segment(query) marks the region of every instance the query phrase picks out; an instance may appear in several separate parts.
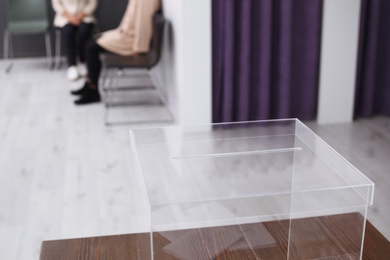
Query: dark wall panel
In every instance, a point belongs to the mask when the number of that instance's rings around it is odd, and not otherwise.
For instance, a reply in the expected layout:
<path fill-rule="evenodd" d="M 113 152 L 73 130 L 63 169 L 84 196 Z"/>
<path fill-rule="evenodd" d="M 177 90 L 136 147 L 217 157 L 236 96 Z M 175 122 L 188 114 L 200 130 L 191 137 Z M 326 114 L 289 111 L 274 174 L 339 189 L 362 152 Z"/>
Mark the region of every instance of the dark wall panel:
<path fill-rule="evenodd" d="M 116 28 L 119 24 L 126 7 L 128 0 L 98 0 L 98 7 L 95 13 L 95 15 L 98 21 L 98 27 L 99 31 L 104 31 L 110 29 Z M 22 57 L 45 56 L 45 51 L 44 38 L 40 35 L 27 35 L 23 36 L 13 37 L 13 45 L 15 57 Z M 7 17 L 6 2 L 7 0 L 0 0 L 0 28 L 1 32 L 0 39 L 0 57 L 3 57 L 3 33 L 6 26 Z M 54 13 L 51 7 L 51 1 L 47 0 L 47 2 L 50 7 L 50 20 L 53 21 Z M 54 48 L 54 34 L 52 29 L 52 45 Z"/>

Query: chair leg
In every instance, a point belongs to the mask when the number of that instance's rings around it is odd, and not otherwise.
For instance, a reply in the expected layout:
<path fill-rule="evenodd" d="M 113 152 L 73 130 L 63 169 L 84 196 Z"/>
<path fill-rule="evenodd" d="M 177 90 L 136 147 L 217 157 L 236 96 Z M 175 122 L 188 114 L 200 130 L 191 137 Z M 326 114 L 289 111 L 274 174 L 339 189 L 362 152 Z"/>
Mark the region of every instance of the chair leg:
<path fill-rule="evenodd" d="M 8 58 L 9 52 L 9 35 L 8 31 L 4 31 L 3 38 L 3 56 L 4 60 L 8 60 L 9 56 Z"/>
<path fill-rule="evenodd" d="M 10 54 L 11 36 L 9 32 L 8 31 L 4 31 L 3 53 L 3 57 L 6 65 L 6 68 L 5 73 L 9 73 L 11 71 L 12 67 L 12 62 L 9 62 Z"/>
<path fill-rule="evenodd" d="M 55 38 L 56 36 L 55 42 L 56 40 L 55 55 L 55 65 L 56 69 L 60 69 L 61 67 L 61 32 L 58 28 L 55 32 Z"/>
<path fill-rule="evenodd" d="M 109 124 L 109 118 L 110 102 L 111 102 L 110 98 L 111 83 L 112 85 L 111 79 L 108 74 L 108 70 L 103 64 L 102 73 L 102 83 L 104 84 L 101 84 L 102 88 L 101 88 L 104 93 L 104 103 L 105 107 L 104 120 L 105 125 L 108 126 Z"/>
<path fill-rule="evenodd" d="M 53 61 L 51 46 L 50 34 L 47 31 L 45 34 L 45 38 L 46 54 L 49 65 L 49 69 L 52 69 L 54 64 Z"/>
<path fill-rule="evenodd" d="M 122 125 L 126 124 L 149 123 L 157 123 L 155 122 L 167 123 L 169 124 L 174 122 L 174 117 L 167 104 L 165 96 L 162 92 L 156 79 L 152 75 L 150 69 L 147 69 L 147 74 L 153 82 L 153 89 L 156 90 L 160 100 L 158 104 L 154 104 L 159 106 L 162 105 L 165 107 L 169 118 L 149 120 L 132 121 L 110 122 L 109 118 L 110 110 L 118 105 L 113 103 L 113 100 L 110 95 L 114 95 L 118 91 L 113 85 L 112 80 L 108 82 L 107 87 L 105 83 L 103 87 L 106 87 L 104 103 L 105 103 L 105 107 L 104 122 L 106 126 Z M 108 72 L 103 70 L 104 73 L 101 75 L 110 79 Z M 122 76 L 124 75 L 123 71 L 117 72 L 117 76 Z M 108 81 L 104 77 L 103 80 Z M 135 105 L 140 105 L 138 104 L 132 104 Z M 128 103 L 124 105 L 129 105 Z"/>

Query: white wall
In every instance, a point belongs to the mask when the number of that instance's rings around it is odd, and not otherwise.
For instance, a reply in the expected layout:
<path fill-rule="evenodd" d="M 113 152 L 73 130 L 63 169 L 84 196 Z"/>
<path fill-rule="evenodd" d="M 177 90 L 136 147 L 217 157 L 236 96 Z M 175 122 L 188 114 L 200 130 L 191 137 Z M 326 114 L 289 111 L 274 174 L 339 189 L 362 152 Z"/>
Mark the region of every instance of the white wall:
<path fill-rule="evenodd" d="M 174 114 L 177 124 L 202 124 L 211 122 L 211 100 L 212 96 L 211 81 L 211 0 L 162 0 L 164 15 L 170 25 L 166 28 L 162 56 L 159 65 L 154 69 L 154 73 L 160 81 L 161 85 L 165 88 L 169 107 Z"/>
<path fill-rule="evenodd" d="M 320 83 L 318 113 L 318 123 L 331 123 L 348 122 L 352 121 L 353 117 L 356 69 L 357 65 L 358 43 L 359 24 L 361 0 L 324 0 L 323 23 L 320 71 Z"/>
<path fill-rule="evenodd" d="M 182 74 L 181 70 L 182 66 L 180 63 L 181 59 L 181 53 L 180 49 L 182 45 L 182 37 L 180 37 L 182 24 L 182 0 L 163 0 L 162 5 L 164 16 L 167 21 L 164 33 L 162 51 L 160 61 L 157 66 L 153 70 L 154 75 L 158 79 L 160 87 L 162 87 L 166 95 L 167 105 L 175 117 L 176 122 L 177 120 L 179 107 L 178 103 L 178 99 L 180 88 L 178 88 L 181 79 L 180 77 Z"/>

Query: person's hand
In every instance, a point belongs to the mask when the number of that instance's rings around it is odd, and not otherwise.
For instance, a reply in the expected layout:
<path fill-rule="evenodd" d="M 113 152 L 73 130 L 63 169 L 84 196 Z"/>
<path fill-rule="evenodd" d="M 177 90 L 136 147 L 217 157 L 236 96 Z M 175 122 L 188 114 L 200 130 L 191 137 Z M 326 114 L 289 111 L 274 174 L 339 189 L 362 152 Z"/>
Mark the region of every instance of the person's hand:
<path fill-rule="evenodd" d="M 81 21 L 78 16 L 74 16 L 69 14 L 70 13 L 64 12 L 62 15 L 67 19 L 69 23 L 75 26 L 79 26 L 81 22 Z"/>
<path fill-rule="evenodd" d="M 69 20 L 70 23 L 75 26 L 79 26 L 81 22 L 78 18 L 77 16 L 71 16 Z"/>
<path fill-rule="evenodd" d="M 76 15 L 78 16 L 76 16 L 80 23 L 81 23 L 84 18 L 85 16 L 86 18 L 86 14 L 87 13 L 81 12 Z"/>
<path fill-rule="evenodd" d="M 72 19 L 73 25 L 78 26 L 82 23 L 83 20 L 86 15 L 84 12 L 82 12 L 72 17 Z"/>

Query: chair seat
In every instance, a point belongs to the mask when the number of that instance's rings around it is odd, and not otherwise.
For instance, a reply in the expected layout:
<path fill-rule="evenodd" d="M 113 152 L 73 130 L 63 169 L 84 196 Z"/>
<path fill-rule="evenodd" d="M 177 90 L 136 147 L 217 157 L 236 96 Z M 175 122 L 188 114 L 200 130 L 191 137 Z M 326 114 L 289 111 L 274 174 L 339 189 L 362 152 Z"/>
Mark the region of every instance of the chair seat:
<path fill-rule="evenodd" d="M 138 68 L 149 68 L 153 67 L 156 63 L 158 59 L 158 55 L 155 51 L 151 51 L 147 53 L 135 56 L 122 56 L 114 54 L 108 53 L 106 53 L 102 54 L 101 59 L 102 57 L 102 62 L 104 63 L 106 68 L 115 67 Z"/>
<path fill-rule="evenodd" d="M 46 31 L 48 27 L 48 23 L 47 20 L 35 20 L 33 21 L 26 20 L 22 21 L 9 21 L 8 31 L 15 34 L 20 33 L 38 33 Z"/>
<path fill-rule="evenodd" d="M 158 61 L 160 56 L 161 50 L 163 29 L 165 20 L 161 14 L 158 13 L 153 16 L 153 34 L 150 49 L 147 53 L 135 56 L 123 56 L 115 54 L 109 53 L 102 53 L 101 58 L 105 68 L 140 68 L 149 69 L 153 67 Z"/>

